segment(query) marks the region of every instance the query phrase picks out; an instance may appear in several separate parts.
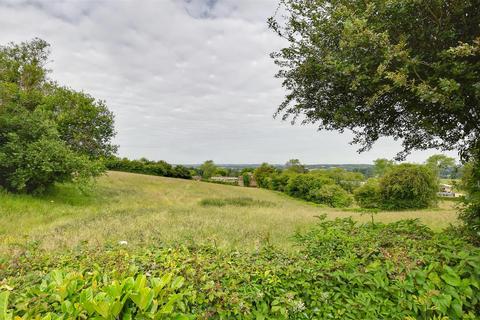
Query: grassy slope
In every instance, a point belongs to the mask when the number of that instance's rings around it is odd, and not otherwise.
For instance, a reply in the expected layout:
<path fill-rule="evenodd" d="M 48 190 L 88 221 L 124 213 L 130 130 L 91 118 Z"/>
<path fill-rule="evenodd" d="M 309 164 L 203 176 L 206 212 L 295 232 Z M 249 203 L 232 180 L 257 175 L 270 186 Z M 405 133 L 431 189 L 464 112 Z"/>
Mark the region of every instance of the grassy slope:
<path fill-rule="evenodd" d="M 40 198 L 28 196 L 0 194 L 0 254 L 37 240 L 42 248 L 54 250 L 73 247 L 83 242 L 94 246 L 126 239 L 130 245 L 140 245 L 154 241 L 187 243 L 191 241 L 214 243 L 218 246 L 250 250 L 254 249 L 266 241 L 283 248 L 291 248 L 290 238 L 295 231 L 307 227 L 315 222 L 315 217 L 325 212 L 330 218 L 352 216 L 359 220 L 368 221 L 371 217 L 354 212 L 316 206 L 293 199 L 283 194 L 260 189 L 245 188 L 183 180 L 115 172 L 111 172 L 101 179 L 91 195 L 82 195 L 72 188 L 63 185 L 54 194 Z M 453 203 L 444 202 L 437 208 L 428 210 L 378 213 L 374 220 L 387 222 L 407 218 L 419 218 L 436 231 L 457 220 Z M 245 197 L 272 202 L 274 206 L 259 205 L 248 207 L 205 207 L 199 204 L 200 200 L 207 198 L 226 198 Z"/>

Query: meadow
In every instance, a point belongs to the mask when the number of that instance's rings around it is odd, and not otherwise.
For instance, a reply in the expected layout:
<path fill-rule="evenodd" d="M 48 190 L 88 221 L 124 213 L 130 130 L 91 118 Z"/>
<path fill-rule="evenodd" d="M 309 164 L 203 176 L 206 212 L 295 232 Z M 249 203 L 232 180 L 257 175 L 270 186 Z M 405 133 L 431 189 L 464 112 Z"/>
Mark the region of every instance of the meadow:
<path fill-rule="evenodd" d="M 452 319 L 475 319 L 480 302 L 478 298 L 480 252 L 455 234 L 441 231 L 456 221 L 455 201 L 445 201 L 428 210 L 378 212 L 373 217 L 354 207 L 347 209 L 332 208 L 296 199 L 279 192 L 263 189 L 240 187 L 196 181 L 108 171 L 94 186 L 80 188 L 69 184 L 58 185 L 43 197 L 0 193 L 0 319 L 192 319 L 400 319 L 439 319 L 446 315 Z"/>
<path fill-rule="evenodd" d="M 282 193 L 256 188 L 246 188 L 195 181 L 118 172 L 109 172 L 92 187 L 83 192 L 71 185 L 59 185 L 49 194 L 39 197 L 24 195 L 0 194 L 0 246 L 2 254 L 31 244 L 50 251 L 74 248 L 79 245 L 102 246 L 127 240 L 128 246 L 142 246 L 153 243 L 169 245 L 182 244 L 208 244 L 221 248 L 254 251 L 266 243 L 285 250 L 296 250 L 290 239 L 296 232 L 306 230 L 318 220 L 318 216 L 326 214 L 328 219 L 351 217 L 355 220 L 365 222 L 371 220 L 371 215 L 354 208 L 337 209 L 310 203 L 292 198 Z M 442 201 L 437 208 L 408 211 L 386 211 L 375 214 L 374 220 L 380 222 L 391 222 L 403 219 L 418 219 L 435 231 L 439 231 L 457 222 L 456 202 Z"/>

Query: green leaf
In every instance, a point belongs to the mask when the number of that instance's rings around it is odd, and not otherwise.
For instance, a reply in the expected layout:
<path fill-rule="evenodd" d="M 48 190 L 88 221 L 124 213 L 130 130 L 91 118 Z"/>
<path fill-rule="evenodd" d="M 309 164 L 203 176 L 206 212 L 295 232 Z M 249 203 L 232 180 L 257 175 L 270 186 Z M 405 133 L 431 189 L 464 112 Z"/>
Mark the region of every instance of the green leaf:
<path fill-rule="evenodd" d="M 0 293 L 0 320 L 8 320 L 12 319 L 12 314 L 8 313 L 8 301 L 10 292 L 8 291 L 4 291 Z"/>
<path fill-rule="evenodd" d="M 461 285 L 461 279 L 459 275 L 451 268 L 447 266 L 444 267 L 445 272 L 441 275 L 441 278 L 448 284 L 452 286 L 456 286 L 457 287 Z"/>

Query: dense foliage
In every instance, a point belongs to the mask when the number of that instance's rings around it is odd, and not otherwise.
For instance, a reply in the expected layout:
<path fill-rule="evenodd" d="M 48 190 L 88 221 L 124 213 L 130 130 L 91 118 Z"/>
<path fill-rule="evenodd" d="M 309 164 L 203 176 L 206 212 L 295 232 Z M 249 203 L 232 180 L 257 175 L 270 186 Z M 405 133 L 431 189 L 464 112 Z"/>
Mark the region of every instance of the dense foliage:
<path fill-rule="evenodd" d="M 30 42 L 0 46 L 0 186 L 14 192 L 42 192 L 56 182 L 84 180 L 100 174 L 103 170 L 99 159 L 112 153 L 116 148 L 110 143 L 114 135 L 113 116 L 104 103 L 95 99 L 84 93 L 61 87 L 48 79 L 46 65 L 49 55 L 48 44 L 42 40 L 36 39 Z"/>
<path fill-rule="evenodd" d="M 317 169 L 307 172 L 297 159 L 289 161 L 290 165 L 286 167 L 283 171 L 276 168 L 265 163 L 256 169 L 253 174 L 259 187 L 284 192 L 291 196 L 320 204 L 324 204 L 333 207 L 347 207 L 353 204 L 353 197 L 352 192 L 361 185 L 361 183 L 365 178 L 361 172 L 351 172 L 341 168 Z"/>
<path fill-rule="evenodd" d="M 467 196 L 464 200 L 465 206 L 461 212 L 460 217 L 465 223 L 464 229 L 470 236 L 472 241 L 479 245 L 480 245 L 480 178 L 480 167 L 471 162 L 465 165 L 462 180 L 462 188 L 468 192 Z"/>
<path fill-rule="evenodd" d="M 262 163 L 261 166 L 255 169 L 253 175 L 254 178 L 257 183 L 258 187 L 263 188 L 268 188 L 269 186 L 270 181 L 269 176 L 278 171 L 277 170 L 277 169 L 267 163 Z"/>
<path fill-rule="evenodd" d="M 202 178 L 204 179 L 208 179 L 215 175 L 218 169 L 218 168 L 213 161 L 214 160 L 207 160 L 199 167 L 199 171 Z"/>
<path fill-rule="evenodd" d="M 162 160 L 158 161 L 153 161 L 143 158 L 139 160 L 130 160 L 126 158 L 116 158 L 112 157 L 105 161 L 106 167 L 110 170 L 137 173 L 144 174 L 168 177 L 180 178 L 185 179 L 192 179 L 191 173 L 189 169 L 183 166 L 179 165 L 174 166 Z"/>
<path fill-rule="evenodd" d="M 438 181 L 434 173 L 428 168 L 424 166 L 411 164 L 400 164 L 388 171 L 380 180 L 380 197 L 382 207 L 389 209 L 426 208 L 436 203 L 436 194 L 438 190 Z"/>
<path fill-rule="evenodd" d="M 7 319 L 17 316 L 27 319 L 101 318 L 106 319 L 338 319 L 438 319 L 445 317 L 452 319 L 476 319 L 480 314 L 480 252 L 457 237 L 435 233 L 413 221 L 404 221 L 391 224 L 357 224 L 348 218 L 334 221 L 321 221 L 314 229 L 296 236 L 300 252 L 288 254 L 267 246 L 258 252 L 252 254 L 235 251 L 222 251 L 211 247 L 139 248 L 117 245 L 97 250 L 80 247 L 72 252 L 61 255 L 46 253 L 31 247 L 4 261 L 6 268 L 0 269 L 0 278 L 4 279 L 0 291 L 0 318 Z"/>
<path fill-rule="evenodd" d="M 441 1 L 411 0 L 394 2 L 385 0 L 377 1 L 281 0 L 281 7 L 287 15 L 275 21 L 275 17 L 270 19 L 270 27 L 287 40 L 290 45 L 274 55 L 281 69 L 278 76 L 284 79 L 283 85 L 289 91 L 279 111 L 286 116 L 305 115 L 307 122 L 317 122 L 322 129 L 335 130 L 352 129 L 356 134 L 355 141 L 367 148 L 382 136 L 390 136 L 401 139 L 406 150 L 440 147 L 451 149 L 461 148 L 466 151 L 478 148 L 480 115 L 478 109 L 480 98 L 478 83 L 480 75 L 480 14 L 477 1 Z"/>
<path fill-rule="evenodd" d="M 369 178 L 362 186 L 355 190 L 354 196 L 355 200 L 360 207 L 367 208 L 381 208 L 382 206 L 381 198 L 380 193 L 380 187 L 378 179 L 374 178 Z"/>
<path fill-rule="evenodd" d="M 439 148 L 449 150 L 459 150 L 464 160 L 471 159 L 476 171 L 480 171 L 480 34 L 479 30 L 480 18 L 479 2 L 474 0 L 453 1 L 407 0 L 403 1 L 375 0 L 342 0 L 338 1 L 320 0 L 280 0 L 279 15 L 269 20 L 271 28 L 288 41 L 289 45 L 273 55 L 280 70 L 278 75 L 287 91 L 287 96 L 277 111 L 285 119 L 291 116 L 303 119 L 303 123 L 317 123 L 320 129 L 333 130 L 351 130 L 356 134 L 353 142 L 361 145 L 361 151 L 368 150 L 380 137 L 389 136 L 402 141 L 405 150 L 397 156 L 401 159 L 413 149 Z M 473 195 L 468 203 L 470 207 L 464 215 L 467 229 L 475 236 L 480 229 L 480 204 Z"/>
<path fill-rule="evenodd" d="M 436 194 L 438 190 L 438 181 L 436 177 L 436 173 L 430 167 L 412 164 L 402 164 L 393 166 L 387 170 L 385 174 L 379 178 L 372 178 L 368 180 L 354 192 L 356 202 L 363 208 L 378 208 L 390 210 L 395 209 L 417 209 L 430 207 L 436 203 Z"/>
<path fill-rule="evenodd" d="M 445 178 L 450 178 L 455 175 L 456 167 L 455 159 L 441 154 L 436 154 L 431 156 L 425 161 L 425 165 L 431 169 L 435 173 L 440 177 Z"/>

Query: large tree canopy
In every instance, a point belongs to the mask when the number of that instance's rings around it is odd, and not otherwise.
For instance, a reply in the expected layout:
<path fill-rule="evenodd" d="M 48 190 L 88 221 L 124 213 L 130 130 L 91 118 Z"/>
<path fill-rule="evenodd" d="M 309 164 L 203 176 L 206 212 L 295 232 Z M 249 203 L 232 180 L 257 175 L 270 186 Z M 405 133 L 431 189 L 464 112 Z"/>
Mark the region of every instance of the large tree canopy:
<path fill-rule="evenodd" d="M 289 46 L 272 55 L 281 69 L 278 75 L 289 93 L 277 112 L 286 118 L 300 119 L 305 122 L 317 123 L 321 129 L 342 131 L 349 128 L 356 134 L 354 141 L 362 146 L 361 150 L 367 150 L 381 136 L 390 136 L 403 141 L 404 151 L 399 154 L 400 158 L 412 150 L 436 147 L 444 149 L 458 149 L 467 157 L 479 147 L 480 123 L 480 0 L 455 1 L 451 0 L 340 0 L 336 1 L 318 0 L 282 0 L 277 15 L 269 20 L 271 28 L 288 41 Z"/>
<path fill-rule="evenodd" d="M 368 150 L 380 137 L 389 136 L 402 141 L 404 149 L 397 156 L 398 160 L 404 158 L 411 150 L 418 149 L 439 148 L 445 150 L 458 150 L 464 160 L 471 159 L 472 166 L 467 209 L 461 215 L 467 227 L 480 243 L 480 8 L 480 0 L 333 0 L 281 0 L 276 16 L 269 19 L 270 27 L 288 41 L 289 46 L 272 55 L 280 69 L 277 76 L 282 79 L 288 94 L 276 113 L 287 119 L 293 116 L 293 121 L 300 119 L 304 123 L 317 123 L 320 129 L 344 131 L 348 129 L 356 133 L 353 142 L 361 145 L 360 151 Z"/>
<path fill-rule="evenodd" d="M 46 65 L 49 54 L 49 45 L 43 40 L 35 39 L 29 42 L 0 46 L 0 186 L 13 191 L 30 192 L 41 191 L 56 182 L 68 181 L 94 176 L 102 172 L 101 167 L 97 160 L 109 155 L 116 150 L 111 141 L 114 135 L 113 115 L 102 101 L 98 101 L 86 94 L 63 87 L 48 79 Z"/>

